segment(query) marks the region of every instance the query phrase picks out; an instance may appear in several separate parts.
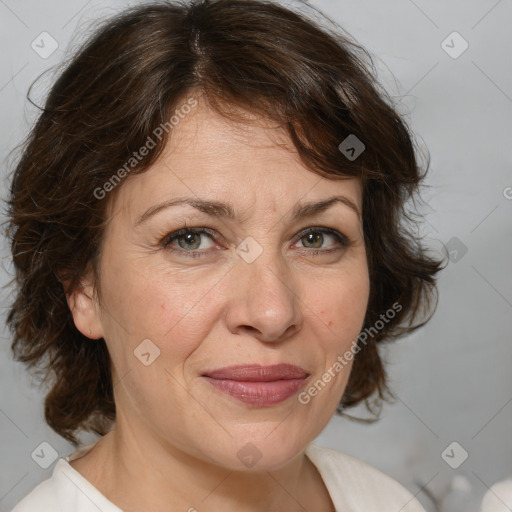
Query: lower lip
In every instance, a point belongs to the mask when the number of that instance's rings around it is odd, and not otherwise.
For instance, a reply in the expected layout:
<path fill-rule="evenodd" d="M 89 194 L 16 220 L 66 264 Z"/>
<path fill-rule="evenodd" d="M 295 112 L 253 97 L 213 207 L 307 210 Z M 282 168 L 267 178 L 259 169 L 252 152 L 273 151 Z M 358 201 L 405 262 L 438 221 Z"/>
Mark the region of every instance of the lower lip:
<path fill-rule="evenodd" d="M 269 382 L 246 382 L 224 379 L 214 379 L 207 376 L 203 376 L 209 383 L 217 389 L 235 398 L 240 401 L 250 404 L 260 406 L 266 406 L 275 404 L 283 401 L 296 394 L 300 388 L 304 385 L 306 378 L 273 381 Z"/>

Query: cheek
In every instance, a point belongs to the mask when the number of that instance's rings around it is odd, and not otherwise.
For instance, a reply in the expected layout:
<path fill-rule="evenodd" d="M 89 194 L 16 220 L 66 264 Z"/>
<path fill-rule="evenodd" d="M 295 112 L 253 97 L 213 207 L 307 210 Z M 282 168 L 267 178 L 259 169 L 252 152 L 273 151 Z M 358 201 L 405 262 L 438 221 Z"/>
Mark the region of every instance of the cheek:
<path fill-rule="evenodd" d="M 217 315 L 218 301 L 214 300 L 216 279 L 207 279 L 189 275 L 186 280 L 176 273 L 143 269 L 137 273 L 137 268 L 123 269 L 121 264 L 104 278 L 104 290 L 106 310 L 105 320 L 107 324 L 106 337 L 116 354 L 125 353 L 125 363 L 129 366 L 135 364 L 133 352 L 142 341 L 148 339 L 160 350 L 160 363 L 168 367 L 174 367 L 181 364 L 200 344 L 207 335 Z"/>
<path fill-rule="evenodd" d="M 367 274 L 363 272 L 327 280 L 308 293 L 305 301 L 308 306 L 306 309 L 312 317 L 312 322 L 316 321 L 316 325 L 326 334 L 318 338 L 324 340 L 326 350 L 335 350 L 348 344 L 358 336 L 363 325 L 369 298 L 369 282 Z"/>
<path fill-rule="evenodd" d="M 123 384 L 118 399 L 122 404 L 129 396 L 129 401 L 141 415 L 151 417 L 155 422 L 171 420 L 171 413 L 160 407 L 162 403 L 173 403 L 172 411 L 179 411 L 186 398 L 180 394 L 185 388 L 185 364 L 190 355 L 199 347 L 211 328 L 211 323 L 215 317 L 214 306 L 216 301 L 208 301 L 203 287 L 184 285 L 171 276 L 156 272 L 143 275 L 125 272 L 120 269 L 106 278 L 104 290 L 108 312 L 105 316 L 108 327 L 106 339 L 118 378 Z M 144 356 L 148 354 L 144 363 Z"/>

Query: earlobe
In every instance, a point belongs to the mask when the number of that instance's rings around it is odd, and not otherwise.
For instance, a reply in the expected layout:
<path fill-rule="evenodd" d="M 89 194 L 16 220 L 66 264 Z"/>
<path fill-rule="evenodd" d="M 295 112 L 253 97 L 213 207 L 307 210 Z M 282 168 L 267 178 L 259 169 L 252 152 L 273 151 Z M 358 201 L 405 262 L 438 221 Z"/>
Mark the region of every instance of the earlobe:
<path fill-rule="evenodd" d="M 103 331 L 99 314 L 99 307 L 95 298 L 93 282 L 88 276 L 81 281 L 80 285 L 70 292 L 66 292 L 66 299 L 72 315 L 76 328 L 85 336 L 92 339 L 99 339 L 103 337 Z M 69 290 L 69 282 L 63 281 L 64 290 Z"/>

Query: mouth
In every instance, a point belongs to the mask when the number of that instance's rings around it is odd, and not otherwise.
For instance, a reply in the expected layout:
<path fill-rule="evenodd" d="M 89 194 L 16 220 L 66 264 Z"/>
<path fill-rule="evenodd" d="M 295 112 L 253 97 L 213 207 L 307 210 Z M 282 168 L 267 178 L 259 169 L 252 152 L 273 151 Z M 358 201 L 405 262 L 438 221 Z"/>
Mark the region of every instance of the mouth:
<path fill-rule="evenodd" d="M 269 366 L 263 366 L 254 364 L 225 367 L 208 371 L 201 375 L 209 384 L 219 391 L 247 404 L 262 407 L 279 403 L 293 396 L 304 386 L 309 374 L 301 367 L 289 364 L 280 364 Z"/>

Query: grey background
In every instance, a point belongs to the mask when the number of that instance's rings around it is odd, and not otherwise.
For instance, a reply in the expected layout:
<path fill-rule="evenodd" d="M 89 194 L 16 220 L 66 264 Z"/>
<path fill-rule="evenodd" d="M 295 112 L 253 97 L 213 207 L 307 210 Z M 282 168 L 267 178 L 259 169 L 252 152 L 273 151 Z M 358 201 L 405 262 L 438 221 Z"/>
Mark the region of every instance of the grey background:
<path fill-rule="evenodd" d="M 512 181 L 510 144 L 512 140 L 512 76 L 510 61 L 512 7 L 509 1 L 437 1 L 416 0 L 372 1 L 314 0 L 310 2 L 339 23 L 375 56 L 381 81 L 400 104 L 400 110 L 431 155 L 431 169 L 423 192 L 425 220 L 421 231 L 432 251 L 457 250 L 439 280 L 440 299 L 436 313 L 427 327 L 385 349 L 392 385 L 398 402 L 384 408 L 380 422 L 366 426 L 335 417 L 315 442 L 356 456 L 388 473 L 411 490 L 429 511 L 475 511 L 488 486 L 512 474 L 512 385 L 511 368 L 512 288 L 511 257 Z M 2 199 L 6 196 L 7 174 L 14 160 L 6 157 L 26 133 L 38 112 L 24 99 L 29 85 L 41 72 L 61 62 L 73 46 L 83 40 L 96 20 L 134 2 L 0 0 L 0 78 Z M 23 366 L 11 360 L 9 336 L 2 316 L 0 426 L 0 511 L 8 511 L 41 480 L 48 478 L 54 466 L 41 470 L 30 455 L 43 440 L 51 444 L 61 457 L 70 453 L 73 447 L 54 433 L 44 422 L 42 406 L 44 391 L 33 386 Z M 44 30 L 57 40 L 60 48 L 45 60 L 31 49 L 31 42 Z M 455 30 L 470 44 L 467 50 L 455 60 L 446 53 L 440 44 Z M 455 440 L 470 456 L 455 470 L 440 455 Z M 1 285 L 9 280 L 10 263 L 7 243 L 2 239 Z M 34 89 L 34 98 L 42 99 L 51 80 L 51 73 Z M 9 290 L 2 290 L 1 301 L 3 316 L 10 300 Z M 450 455 L 456 462 L 463 452 L 457 445 Z M 456 41 L 452 45 L 455 51 L 462 46 Z M 84 442 L 95 439 L 84 435 Z M 463 243 L 468 253 L 459 250 Z"/>

